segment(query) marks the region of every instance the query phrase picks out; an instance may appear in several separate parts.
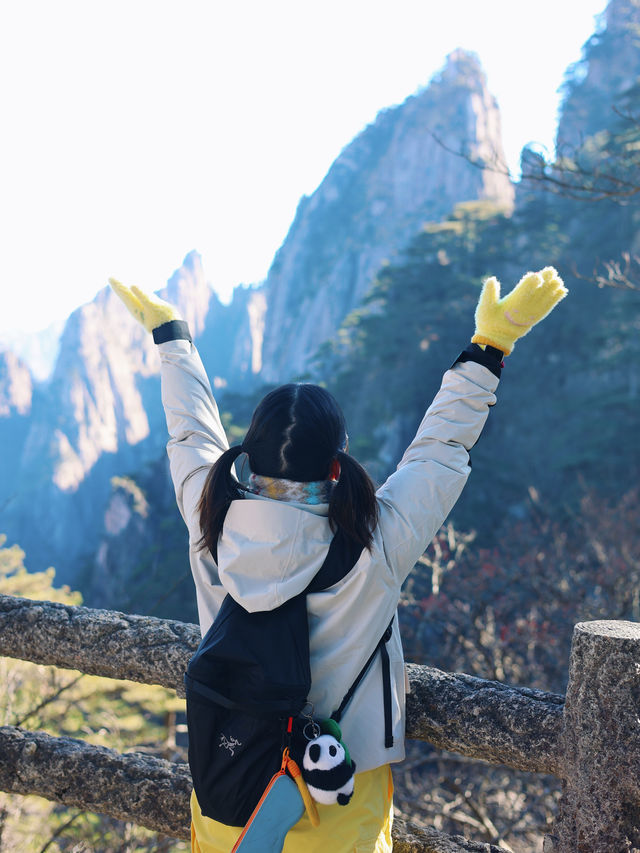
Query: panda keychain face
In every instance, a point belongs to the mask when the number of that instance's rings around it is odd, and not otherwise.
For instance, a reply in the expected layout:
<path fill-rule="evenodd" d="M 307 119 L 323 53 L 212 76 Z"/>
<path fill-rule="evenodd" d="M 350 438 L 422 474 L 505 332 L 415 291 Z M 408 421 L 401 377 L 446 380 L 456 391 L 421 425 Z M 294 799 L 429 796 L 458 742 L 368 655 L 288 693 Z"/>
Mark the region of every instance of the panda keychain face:
<path fill-rule="evenodd" d="M 353 795 L 355 764 L 348 756 L 342 743 L 333 734 L 322 734 L 308 741 L 304 754 L 302 774 L 310 793 L 314 800 L 323 805 L 347 805 Z"/>

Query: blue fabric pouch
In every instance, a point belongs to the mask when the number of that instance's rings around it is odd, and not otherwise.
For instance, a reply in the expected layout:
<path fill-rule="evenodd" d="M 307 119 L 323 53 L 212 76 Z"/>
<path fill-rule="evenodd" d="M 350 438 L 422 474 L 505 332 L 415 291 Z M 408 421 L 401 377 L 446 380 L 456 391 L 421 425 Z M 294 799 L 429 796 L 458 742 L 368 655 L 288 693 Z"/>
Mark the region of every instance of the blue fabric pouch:
<path fill-rule="evenodd" d="M 304 813 L 304 804 L 295 782 L 282 771 L 273 776 L 231 853 L 281 853 L 287 832 L 294 826 Z"/>

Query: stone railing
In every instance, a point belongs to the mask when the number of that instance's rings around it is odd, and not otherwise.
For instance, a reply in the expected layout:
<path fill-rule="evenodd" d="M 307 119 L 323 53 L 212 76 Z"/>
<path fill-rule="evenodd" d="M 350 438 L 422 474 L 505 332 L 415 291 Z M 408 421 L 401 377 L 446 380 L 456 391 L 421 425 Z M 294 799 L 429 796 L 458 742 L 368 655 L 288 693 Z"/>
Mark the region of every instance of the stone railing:
<path fill-rule="evenodd" d="M 544 853 L 640 851 L 640 625 L 627 622 L 578 623 L 574 632 L 567 697 L 409 664 L 411 690 L 407 704 L 407 737 L 427 741 L 437 747 L 522 770 L 552 774 L 563 779 L 563 793 L 554 828 L 544 841 Z M 0 791 L 36 795 L 124 819 L 177 838 L 189 839 L 189 798 L 191 783 L 188 767 L 143 755 L 119 753 L 68 738 L 58 738 L 9 726 L 0 728 Z M 183 694 L 183 672 L 200 639 L 199 627 L 178 622 L 0 595 L 0 655 L 111 677 L 161 685 Z M 403 853 L 498 852 L 500 848 L 413 827 L 399 820 L 394 823 L 394 850 Z"/>

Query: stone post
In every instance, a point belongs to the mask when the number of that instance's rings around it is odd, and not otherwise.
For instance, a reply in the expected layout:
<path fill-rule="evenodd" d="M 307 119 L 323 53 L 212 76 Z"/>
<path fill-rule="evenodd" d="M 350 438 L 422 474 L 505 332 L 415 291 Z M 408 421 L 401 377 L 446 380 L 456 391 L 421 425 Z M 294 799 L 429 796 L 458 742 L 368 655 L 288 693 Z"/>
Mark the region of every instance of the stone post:
<path fill-rule="evenodd" d="M 621 621 L 596 621 L 577 624 L 574 629 L 568 686 L 564 714 L 563 744 L 564 748 L 563 791 L 556 820 L 551 834 L 544 839 L 544 853 L 640 853 L 640 624 Z"/>

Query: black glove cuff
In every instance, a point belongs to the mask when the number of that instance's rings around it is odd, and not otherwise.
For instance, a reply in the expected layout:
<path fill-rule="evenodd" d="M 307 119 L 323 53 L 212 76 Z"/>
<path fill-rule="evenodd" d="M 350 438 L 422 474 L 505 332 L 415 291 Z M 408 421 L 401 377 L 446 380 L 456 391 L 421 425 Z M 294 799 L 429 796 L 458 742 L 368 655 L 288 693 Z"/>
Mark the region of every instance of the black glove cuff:
<path fill-rule="evenodd" d="M 186 340 L 192 343 L 192 339 L 187 322 L 183 320 L 171 320 L 153 329 L 152 333 L 155 344 L 159 344 L 175 340 Z"/>
<path fill-rule="evenodd" d="M 504 353 L 500 350 L 489 345 L 483 350 L 478 344 L 472 343 L 460 354 L 452 366 L 458 363 L 472 361 L 481 364 L 491 371 L 499 379 L 501 375 L 501 370 L 504 365 Z"/>

